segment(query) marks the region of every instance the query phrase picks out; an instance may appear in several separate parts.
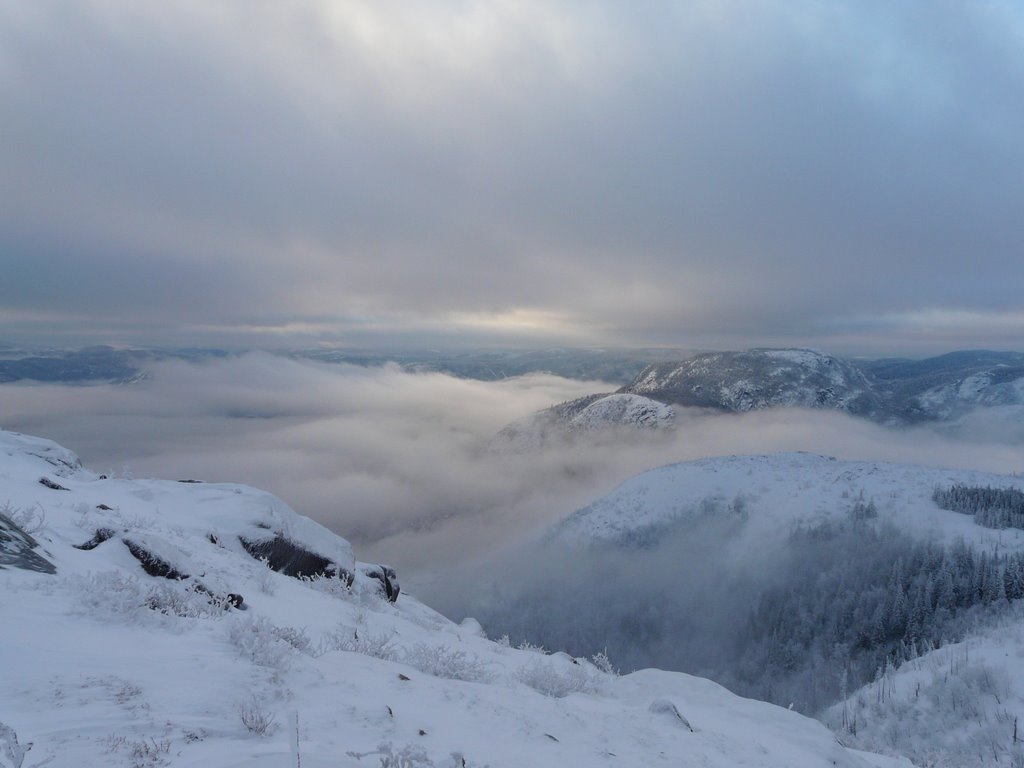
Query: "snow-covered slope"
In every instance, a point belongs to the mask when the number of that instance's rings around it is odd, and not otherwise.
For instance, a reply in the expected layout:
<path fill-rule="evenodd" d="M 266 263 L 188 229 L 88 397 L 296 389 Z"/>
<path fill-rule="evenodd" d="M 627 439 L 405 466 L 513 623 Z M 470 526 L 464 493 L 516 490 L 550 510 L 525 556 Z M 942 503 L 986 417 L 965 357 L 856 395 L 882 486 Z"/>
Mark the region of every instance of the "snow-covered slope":
<path fill-rule="evenodd" d="M 1000 625 L 972 635 L 969 639 L 933 650 L 894 670 L 889 668 L 876 680 L 825 712 L 825 721 L 847 742 L 885 753 L 908 755 L 920 766 L 1016 766 L 1024 764 L 1024 615 L 1019 604 L 1013 613 Z"/>
<path fill-rule="evenodd" d="M 772 407 L 834 408 L 858 415 L 875 415 L 881 410 L 881 403 L 865 375 L 854 365 L 835 357 L 807 349 L 754 349 L 749 351 L 700 354 L 678 363 L 657 363 L 648 367 L 620 392 L 643 395 L 664 402 L 688 406 L 739 412 Z"/>
<path fill-rule="evenodd" d="M 495 445 L 505 449 L 530 450 L 551 441 L 570 440 L 581 434 L 590 434 L 618 429 L 633 429 L 651 433 L 674 429 L 676 416 L 674 409 L 666 404 L 638 395 L 622 393 L 592 395 L 557 405 L 505 426 L 496 436 Z"/>
<path fill-rule="evenodd" d="M 937 420 L 946 420 L 960 416 L 975 408 L 993 408 L 1024 405 L 1024 377 L 1020 377 L 1021 369 L 1007 370 L 994 368 L 942 384 L 931 388 L 913 398 L 914 405 Z"/>
<path fill-rule="evenodd" d="M 568 422 L 571 428 L 586 430 L 600 429 L 610 425 L 632 426 L 637 428 L 656 429 L 670 428 L 674 425 L 675 413 L 669 406 L 642 396 L 627 394 L 613 394 L 601 398 L 585 406 L 570 418 Z"/>
<path fill-rule="evenodd" d="M 797 766 L 880 766 L 901 764 L 845 750 L 822 725 L 784 709 L 734 696 L 713 683 L 686 675 L 648 670 L 617 678 L 586 661 L 488 641 L 473 620 L 456 626 L 405 593 L 393 604 L 383 594 L 382 583 L 353 561 L 349 544 L 266 493 L 236 485 L 104 478 L 81 468 L 72 454 L 47 441 L 0 431 L 0 496 L 7 525 L 32 535 L 36 553 L 54 566 L 56 573 L 26 570 L 12 559 L 0 566 L 0 764 L 10 765 L 247 768 L 298 765 L 310 768 L 354 766 Z M 309 580 L 285 576 L 286 572 L 323 575 Z"/>
<path fill-rule="evenodd" d="M 612 541 L 634 539 L 637 534 L 671 527 L 674 523 L 711 511 L 742 511 L 747 520 L 733 546 L 741 552 L 752 542 L 777 540 L 787 536 L 797 522 L 815 523 L 831 517 L 841 517 L 860 500 L 874 501 L 881 518 L 909 532 L 950 541 L 960 538 L 983 547 L 1024 548 L 1024 531 L 1015 529 L 995 530 L 978 526 L 970 516 L 938 508 L 932 498 L 934 488 L 958 483 L 975 486 L 1011 487 L 1024 489 L 1024 478 L 964 470 L 937 469 L 880 462 L 844 461 L 808 453 L 784 453 L 771 455 L 715 457 L 665 466 L 635 476 L 604 497 L 570 515 L 557 528 L 558 535 L 583 540 Z"/>

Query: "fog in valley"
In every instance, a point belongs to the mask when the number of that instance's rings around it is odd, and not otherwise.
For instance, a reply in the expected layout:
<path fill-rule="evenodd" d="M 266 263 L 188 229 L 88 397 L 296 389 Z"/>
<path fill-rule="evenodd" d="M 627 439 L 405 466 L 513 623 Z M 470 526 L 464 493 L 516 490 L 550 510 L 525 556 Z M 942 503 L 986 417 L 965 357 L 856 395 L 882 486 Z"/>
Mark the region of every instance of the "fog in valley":
<path fill-rule="evenodd" d="M 0 387 L 0 411 L 3 428 L 47 436 L 75 450 L 90 469 L 118 474 L 247 483 L 270 491 L 353 542 L 360 558 L 391 561 L 411 579 L 487 557 L 520 538 L 531 535 L 608 492 L 630 476 L 652 467 L 708 456 L 802 450 L 851 459 L 870 459 L 1005 472 L 1024 471 L 1024 448 L 984 424 L 976 430 L 941 428 L 890 429 L 836 412 L 784 409 L 736 414 L 679 411 L 676 430 L 657 434 L 613 430 L 587 433 L 576 440 L 516 451 L 494 438 L 502 427 L 539 409 L 586 394 L 615 390 L 615 385 L 536 374 L 495 382 L 468 380 L 437 373 L 407 373 L 395 366 L 367 367 L 310 363 L 256 353 L 198 364 L 175 361 L 157 364 L 149 378 L 137 384 L 80 386 L 23 384 Z"/>

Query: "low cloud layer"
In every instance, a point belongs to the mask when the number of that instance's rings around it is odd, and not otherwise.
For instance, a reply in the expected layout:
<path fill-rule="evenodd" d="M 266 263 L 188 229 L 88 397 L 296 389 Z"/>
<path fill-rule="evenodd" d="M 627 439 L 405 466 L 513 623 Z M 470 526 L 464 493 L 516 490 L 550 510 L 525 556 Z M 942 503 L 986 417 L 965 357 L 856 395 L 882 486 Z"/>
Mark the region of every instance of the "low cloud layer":
<path fill-rule="evenodd" d="M 295 508 L 352 540 L 361 559 L 381 559 L 419 577 L 489 555 L 593 500 L 637 472 L 671 462 L 716 455 L 802 449 L 852 459 L 876 459 L 1007 472 L 1024 469 L 1024 447 L 1013 430 L 992 437 L 984 421 L 956 434 L 923 428 L 898 432 L 833 412 L 783 410 L 736 415 L 681 412 L 676 432 L 658 437 L 629 432 L 591 436 L 572 445 L 516 453 L 495 449 L 491 439 L 502 426 L 548 405 L 612 387 L 537 374 L 498 382 L 466 381 L 442 374 L 405 372 L 394 366 L 369 368 L 300 362 L 261 353 L 206 363 L 165 362 L 155 367 L 149 381 L 127 386 L 3 385 L 0 389 L 0 426 L 52 438 L 79 453 L 90 469 L 145 476 L 245 482 L 274 492 Z"/>

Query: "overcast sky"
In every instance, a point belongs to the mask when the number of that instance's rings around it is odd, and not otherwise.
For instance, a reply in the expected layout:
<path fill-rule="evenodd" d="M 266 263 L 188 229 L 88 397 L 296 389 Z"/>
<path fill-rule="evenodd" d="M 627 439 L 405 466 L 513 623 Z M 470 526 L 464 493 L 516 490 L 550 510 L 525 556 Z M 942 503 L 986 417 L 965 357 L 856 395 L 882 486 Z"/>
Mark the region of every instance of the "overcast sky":
<path fill-rule="evenodd" d="M 374 344 L 659 345 L 723 348 L 800 344 L 846 353 L 925 354 L 969 347 L 1024 348 L 1024 6 L 1015 0 L 610 2 L 561 0 L 196 0 L 0 1 L 0 340 L 27 342 L 243 345 Z"/>

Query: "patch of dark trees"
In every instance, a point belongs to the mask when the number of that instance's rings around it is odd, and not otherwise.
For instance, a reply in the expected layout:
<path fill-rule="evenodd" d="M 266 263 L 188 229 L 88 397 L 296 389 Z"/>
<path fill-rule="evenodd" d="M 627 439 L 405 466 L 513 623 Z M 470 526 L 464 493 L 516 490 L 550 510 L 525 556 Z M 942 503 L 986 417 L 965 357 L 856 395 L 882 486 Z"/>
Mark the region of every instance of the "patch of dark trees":
<path fill-rule="evenodd" d="M 855 520 L 798 529 L 790 536 L 791 567 L 785 582 L 764 592 L 736 638 L 738 664 L 724 679 L 739 692 L 813 713 L 873 679 L 882 671 L 961 637 L 972 622 L 1024 596 L 1024 555 L 978 552 L 961 541 L 947 548 L 935 543 L 921 543 L 888 527 L 877 528 Z"/>
<path fill-rule="evenodd" d="M 940 508 L 974 516 L 975 522 L 981 526 L 998 529 L 1009 528 L 1024 529 L 1024 492 L 1015 488 L 997 488 L 956 484 L 946 488 L 936 488 L 933 493 L 933 499 Z"/>
<path fill-rule="evenodd" d="M 479 598 L 464 612 L 478 617 L 492 637 L 508 634 L 513 643 L 527 641 L 586 657 L 604 650 L 624 670 L 655 666 L 708 677 L 737 692 L 813 714 L 873 680 L 880 673 L 932 649 L 962 639 L 969 629 L 999 616 L 1013 600 L 1024 599 L 1024 555 L 977 550 L 961 541 L 950 545 L 923 541 L 878 522 L 874 503 L 858 498 L 841 518 L 793 529 L 781 545 L 735 558 L 726 556 L 742 522 L 733 515 L 705 516 L 643 549 L 628 547 L 569 548 L 550 545 L 525 561 L 524 574 L 506 575 L 490 589 L 478 584 Z"/>

